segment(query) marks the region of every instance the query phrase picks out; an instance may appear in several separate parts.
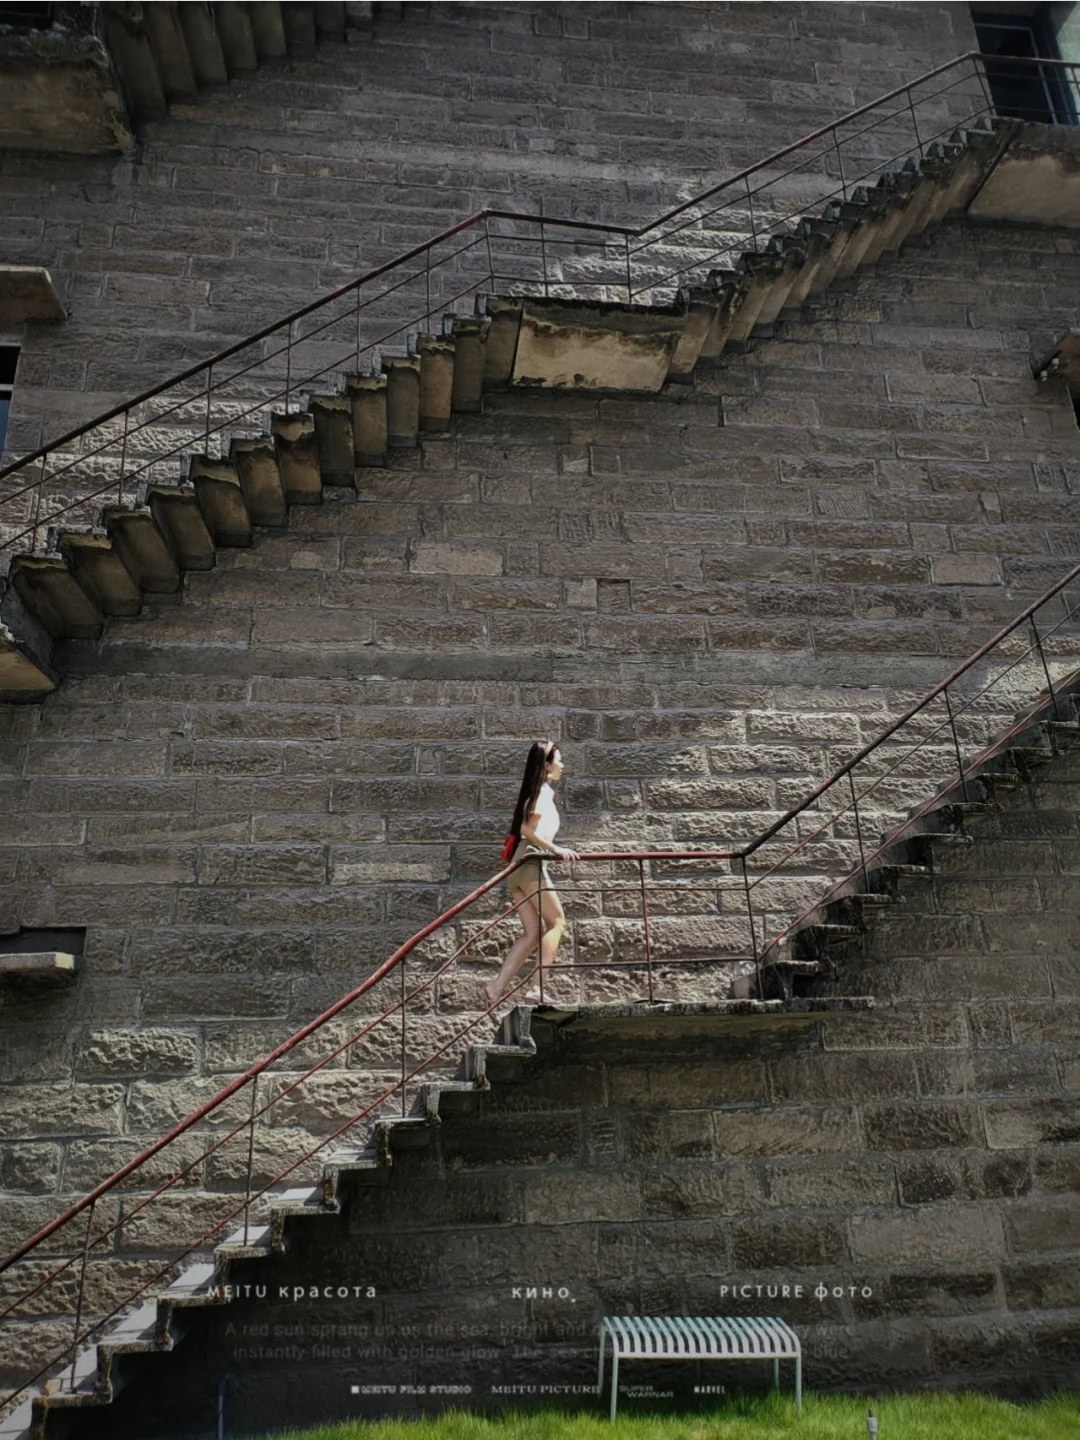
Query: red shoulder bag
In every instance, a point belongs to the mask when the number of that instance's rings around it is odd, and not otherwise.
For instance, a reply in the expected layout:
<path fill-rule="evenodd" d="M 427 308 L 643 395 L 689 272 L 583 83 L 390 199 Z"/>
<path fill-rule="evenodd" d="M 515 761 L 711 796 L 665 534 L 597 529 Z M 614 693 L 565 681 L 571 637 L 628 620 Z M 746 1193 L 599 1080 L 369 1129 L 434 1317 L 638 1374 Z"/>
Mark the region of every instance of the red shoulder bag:
<path fill-rule="evenodd" d="M 501 849 L 500 854 L 504 863 L 509 863 L 512 857 L 517 844 L 517 838 L 511 832 L 506 838 Z"/>

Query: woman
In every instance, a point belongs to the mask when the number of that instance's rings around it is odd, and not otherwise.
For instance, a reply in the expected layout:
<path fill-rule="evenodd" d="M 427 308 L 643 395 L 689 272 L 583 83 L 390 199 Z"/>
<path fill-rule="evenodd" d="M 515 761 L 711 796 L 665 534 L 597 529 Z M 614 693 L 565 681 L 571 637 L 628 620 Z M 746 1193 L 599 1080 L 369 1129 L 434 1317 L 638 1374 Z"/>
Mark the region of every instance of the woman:
<path fill-rule="evenodd" d="M 565 913 L 549 877 L 545 853 L 563 860 L 577 860 L 578 853 L 553 843 L 560 824 L 552 787 L 559 781 L 564 769 L 558 744 L 548 741 L 535 741 L 530 748 L 510 831 L 518 842 L 511 859 L 533 856 L 512 873 L 507 882 L 525 933 L 512 945 L 493 984 L 483 990 L 487 1010 L 497 1006 L 525 959 L 540 945 L 540 976 L 546 979 L 544 967 L 552 964 L 565 927 Z M 525 1003 L 539 1003 L 539 995 L 525 995 Z"/>

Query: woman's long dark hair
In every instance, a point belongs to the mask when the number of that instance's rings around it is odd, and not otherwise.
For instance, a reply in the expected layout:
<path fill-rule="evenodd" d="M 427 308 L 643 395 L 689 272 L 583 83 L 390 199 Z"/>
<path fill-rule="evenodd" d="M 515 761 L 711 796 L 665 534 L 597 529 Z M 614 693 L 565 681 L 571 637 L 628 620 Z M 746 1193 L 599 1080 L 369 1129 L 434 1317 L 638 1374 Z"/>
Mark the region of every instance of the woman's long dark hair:
<path fill-rule="evenodd" d="M 516 840 L 520 840 L 521 828 L 526 816 L 533 812 L 543 784 L 546 767 L 558 748 L 557 742 L 543 741 L 533 741 L 527 758 L 522 782 L 511 825 L 511 832 Z"/>

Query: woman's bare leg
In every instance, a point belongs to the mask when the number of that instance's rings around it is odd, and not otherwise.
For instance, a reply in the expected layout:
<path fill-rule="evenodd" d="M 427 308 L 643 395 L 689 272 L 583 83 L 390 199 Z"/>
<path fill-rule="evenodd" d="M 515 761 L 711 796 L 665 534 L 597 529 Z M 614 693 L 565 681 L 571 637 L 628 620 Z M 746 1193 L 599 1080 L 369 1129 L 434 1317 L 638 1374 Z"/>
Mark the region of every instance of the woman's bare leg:
<path fill-rule="evenodd" d="M 540 946 L 540 956 L 537 979 L 543 994 L 543 987 L 550 984 L 550 969 L 554 961 L 555 955 L 564 933 L 566 920 L 565 913 L 556 891 L 552 889 L 544 889 L 540 894 L 542 922 L 545 927 Z"/>
<path fill-rule="evenodd" d="M 517 887 L 512 890 L 511 896 L 524 932 L 511 947 L 494 981 L 483 989 L 488 1008 L 497 1005 L 527 957 L 536 949 L 539 938 L 540 922 L 535 895 L 531 895 L 524 889 Z"/>

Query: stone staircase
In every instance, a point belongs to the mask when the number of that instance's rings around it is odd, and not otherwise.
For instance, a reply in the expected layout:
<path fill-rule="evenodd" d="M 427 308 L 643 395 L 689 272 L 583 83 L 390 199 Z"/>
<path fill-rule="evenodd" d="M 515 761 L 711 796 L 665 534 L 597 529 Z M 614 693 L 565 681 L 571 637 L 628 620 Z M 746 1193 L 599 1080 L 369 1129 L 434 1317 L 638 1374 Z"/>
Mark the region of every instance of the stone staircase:
<path fill-rule="evenodd" d="M 233 436 L 226 455 L 189 454 L 177 484 L 144 484 L 135 503 L 99 506 L 90 521 L 50 527 L 37 550 L 10 544 L 0 552 L 0 701 L 38 701 L 53 690 L 60 679 L 53 658 L 55 641 L 96 638 L 109 616 L 137 616 L 145 596 L 178 591 L 186 571 L 213 568 L 218 547 L 249 546 L 255 526 L 282 526 L 291 504 L 319 504 L 325 487 L 353 485 L 356 467 L 394 465 L 395 457 L 450 429 L 455 413 L 479 413 L 485 391 L 521 387 L 645 394 L 694 380 L 695 372 L 772 334 L 775 325 L 841 282 L 970 207 L 1015 139 L 1034 127 L 994 120 L 930 146 L 925 158 L 892 172 L 741 257 L 734 269 L 710 270 L 705 284 L 687 286 L 668 304 L 644 304 L 490 295 L 477 296 L 474 315 L 446 314 L 439 334 L 414 334 L 402 354 L 384 354 L 372 373 L 342 375 L 337 385 L 302 398 L 302 410 L 271 414 L 264 434 Z M 27 523 L 21 516 L 0 529 L 15 534 Z"/>
<path fill-rule="evenodd" d="M 122 85 L 129 112 L 136 118 L 158 116 L 174 104 L 190 102 L 204 89 L 216 87 L 261 67 L 311 56 L 320 42 L 346 40 L 348 31 L 370 32 L 374 11 L 380 19 L 400 18 L 402 5 L 356 0 L 321 0 L 317 3 L 278 3 L 274 0 L 258 0 L 252 4 L 198 1 L 180 4 L 165 0 L 145 5 L 111 0 L 102 7 L 107 42 Z"/>
<path fill-rule="evenodd" d="M 921 908 L 913 890 L 935 880 L 941 851 L 963 851 L 979 845 L 978 823 L 1000 816 L 1001 797 L 1027 785 L 1057 758 L 1080 749 L 1080 675 L 1074 674 L 1055 688 L 1054 697 L 1017 717 L 1007 734 L 976 765 L 960 798 L 951 786 L 909 812 L 911 820 L 868 858 L 866 870 L 842 882 L 767 953 L 763 972 L 765 999 L 741 995 L 723 1001 L 603 1004 L 583 1006 L 515 1006 L 503 1019 L 492 1042 L 468 1045 L 454 1075 L 421 1083 L 410 1114 L 375 1120 L 366 1143 L 329 1153 L 320 1183 L 269 1195 L 263 1217 L 214 1246 L 212 1259 L 196 1258 L 161 1294 L 138 1305 L 76 1359 L 73 1379 L 71 1366 L 0 1419 L 0 1440 L 41 1440 L 71 1431 L 63 1411 L 107 1405 L 137 1373 L 144 1355 L 174 1350 L 195 1310 L 228 1304 L 235 1265 L 280 1254 L 289 1248 L 291 1226 L 303 1217 L 340 1215 L 347 1187 L 385 1185 L 391 1181 L 395 1155 L 428 1147 L 444 1121 L 478 1112 L 491 1088 L 528 1082 L 531 1063 L 559 1026 L 640 1017 L 644 1024 L 662 1015 L 707 1014 L 736 1030 L 798 1026 L 872 1010 L 880 1001 L 880 958 L 890 956 L 889 918 Z M 906 997 L 887 994 L 889 1003 Z"/>
<path fill-rule="evenodd" d="M 707 1003 L 611 1004 L 572 1008 L 516 1006 L 506 1014 L 492 1042 L 469 1045 L 454 1077 L 423 1083 L 410 1114 L 374 1122 L 366 1145 L 338 1150 L 327 1157 L 320 1185 L 293 1188 L 270 1196 L 266 1219 L 240 1228 L 213 1248 L 213 1258 L 189 1264 L 168 1288 L 131 1311 L 98 1342 L 84 1349 L 64 1371 L 0 1419 L 0 1440 L 41 1440 L 67 1431 L 63 1411 L 108 1405 L 139 1369 L 142 1356 L 174 1349 L 186 1332 L 185 1318 L 194 1310 L 229 1303 L 228 1285 L 236 1283 L 233 1268 L 240 1262 L 265 1259 L 288 1249 L 290 1225 L 303 1217 L 340 1215 L 347 1187 L 385 1185 L 391 1181 L 395 1153 L 427 1148 L 444 1120 L 477 1112 L 492 1087 L 524 1083 L 538 1050 L 536 1031 L 543 1037 L 582 1016 L 590 1021 L 683 1014 L 707 1014 L 740 1030 L 745 1024 L 804 1025 L 841 1015 L 873 1010 L 873 999 L 825 997 L 788 1002 L 741 999 Z"/>
<path fill-rule="evenodd" d="M 1042 706 L 1018 716 L 1012 731 L 981 759 L 959 791 L 954 783 L 927 802 L 910 810 L 908 822 L 892 836 L 884 836 L 864 872 L 838 887 L 770 950 L 761 969 L 764 996 L 786 1000 L 829 995 L 838 979 L 837 957 L 864 947 L 873 936 L 875 918 L 904 903 L 913 888 L 922 888 L 937 872 L 941 855 L 976 844 L 979 824 L 1000 812 L 1000 797 L 1032 782 L 1055 757 L 1080 748 L 1080 679 L 1074 674 Z"/>

